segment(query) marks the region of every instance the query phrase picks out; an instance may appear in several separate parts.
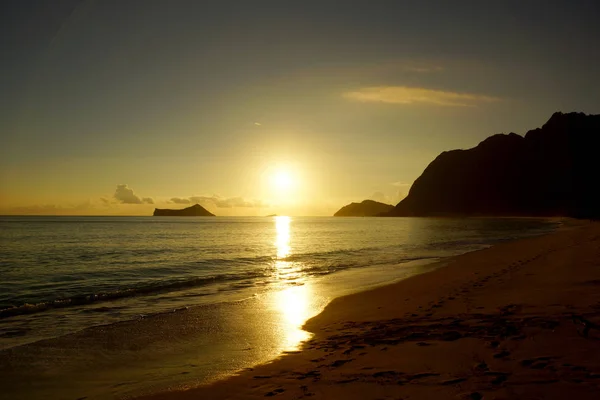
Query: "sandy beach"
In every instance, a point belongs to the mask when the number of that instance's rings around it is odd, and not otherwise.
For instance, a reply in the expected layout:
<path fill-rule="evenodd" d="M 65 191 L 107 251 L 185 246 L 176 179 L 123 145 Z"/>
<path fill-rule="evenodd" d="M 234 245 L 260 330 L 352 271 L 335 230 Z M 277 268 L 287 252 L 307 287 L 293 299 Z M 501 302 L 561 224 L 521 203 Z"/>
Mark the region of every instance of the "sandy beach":
<path fill-rule="evenodd" d="M 447 260 L 436 270 L 376 289 L 335 299 L 323 312 L 306 323 L 305 329 L 315 334 L 298 352 L 289 353 L 268 364 L 244 371 L 238 375 L 207 386 L 149 396 L 144 400 L 231 399 L 261 399 L 267 397 L 282 399 L 526 399 L 596 399 L 600 394 L 600 223 L 584 223 L 576 227 L 566 228 L 549 235 L 500 244 L 488 249 L 470 253 Z"/>

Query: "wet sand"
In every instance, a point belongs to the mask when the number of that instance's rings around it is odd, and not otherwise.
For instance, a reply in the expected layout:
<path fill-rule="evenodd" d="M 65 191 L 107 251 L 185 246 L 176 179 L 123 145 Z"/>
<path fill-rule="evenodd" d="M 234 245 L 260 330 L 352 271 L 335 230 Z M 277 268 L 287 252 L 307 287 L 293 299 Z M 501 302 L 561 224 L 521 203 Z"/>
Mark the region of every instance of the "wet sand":
<path fill-rule="evenodd" d="M 600 399 L 600 223 L 583 223 L 578 227 L 566 229 L 545 236 L 506 243 L 450 259 L 444 267 L 380 288 L 335 299 L 322 313 L 307 322 L 305 328 L 315 334 L 300 351 L 287 354 L 268 364 L 244 371 L 238 375 L 206 386 L 148 396 L 145 400 L 228 399 L 260 399 L 273 397 L 279 399 L 497 399 Z"/>

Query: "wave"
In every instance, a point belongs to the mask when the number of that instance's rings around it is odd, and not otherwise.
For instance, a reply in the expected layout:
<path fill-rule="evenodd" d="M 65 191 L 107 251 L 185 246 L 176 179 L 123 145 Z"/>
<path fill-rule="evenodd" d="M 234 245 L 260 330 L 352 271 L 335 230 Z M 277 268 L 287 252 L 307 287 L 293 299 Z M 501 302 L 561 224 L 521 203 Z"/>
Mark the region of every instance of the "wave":
<path fill-rule="evenodd" d="M 28 303 L 9 307 L 0 310 L 0 319 L 27 314 L 31 314 L 52 309 L 84 305 L 101 302 L 109 301 L 142 295 L 148 295 L 180 290 L 189 288 L 200 287 L 215 283 L 244 279 L 254 279 L 265 275 L 257 272 L 244 274 L 230 275 L 225 274 L 205 277 L 197 277 L 177 280 L 153 282 L 148 284 L 135 287 L 104 292 L 73 296 L 66 298 L 61 298 L 34 304 Z"/>
<path fill-rule="evenodd" d="M 142 271 L 147 277 L 150 272 L 158 279 L 143 281 L 132 287 L 92 293 L 78 294 L 68 297 L 45 300 L 35 303 L 24 301 L 20 304 L 0 304 L 0 320 L 14 316 L 37 313 L 52 309 L 80 306 L 138 296 L 171 292 L 230 282 L 231 284 L 219 290 L 238 290 L 271 282 L 275 271 L 282 271 L 275 264 L 281 262 L 290 263 L 295 272 L 301 272 L 303 276 L 321 276 L 352 268 L 388 264 L 398 264 L 418 260 L 439 258 L 448 254 L 440 254 L 440 250 L 449 248 L 454 250 L 462 248 L 468 251 L 476 247 L 487 247 L 477 240 L 465 239 L 440 243 L 431 243 L 422 247 L 418 256 L 412 251 L 410 256 L 399 251 L 403 246 L 393 245 L 358 248 L 294 254 L 280 258 L 268 256 L 242 257 L 227 259 L 218 258 L 199 260 L 189 264 L 165 266 L 159 271 L 140 270 L 140 279 Z M 178 271 L 192 271 L 202 266 L 207 266 L 214 270 L 228 271 L 238 270 L 234 273 L 224 273 L 211 275 L 162 279 L 157 278 Z M 389 256 L 382 255 L 381 251 L 388 252 Z M 252 271 L 247 271 L 248 267 L 254 267 Z M 246 270 L 239 271 L 239 266 Z"/>
<path fill-rule="evenodd" d="M 80 306 L 138 296 L 157 294 L 201 287 L 217 284 L 231 282 L 229 286 L 220 290 L 237 290 L 254 286 L 261 286 L 267 280 L 274 277 L 274 271 L 279 270 L 275 262 L 288 262 L 302 266 L 297 271 L 306 276 L 320 276 L 351 268 L 358 268 L 369 265 L 389 264 L 391 260 L 381 259 L 356 260 L 356 257 L 346 257 L 366 251 L 364 249 L 340 250 L 327 252 L 298 254 L 279 259 L 267 256 L 253 257 L 243 257 L 228 260 L 224 259 L 202 260 L 200 264 L 222 265 L 227 264 L 231 267 L 235 265 L 268 265 L 268 268 L 258 268 L 254 271 L 243 271 L 206 276 L 169 279 L 142 282 L 137 286 L 94 293 L 81 294 L 34 303 L 27 302 L 23 304 L 10 305 L 0 308 L 0 319 L 41 312 L 52 309 Z M 431 257 L 399 257 L 393 263 L 400 263 Z M 344 254 L 344 257 L 330 257 L 334 254 Z M 375 250 L 380 248 L 373 247 L 366 250 Z"/>

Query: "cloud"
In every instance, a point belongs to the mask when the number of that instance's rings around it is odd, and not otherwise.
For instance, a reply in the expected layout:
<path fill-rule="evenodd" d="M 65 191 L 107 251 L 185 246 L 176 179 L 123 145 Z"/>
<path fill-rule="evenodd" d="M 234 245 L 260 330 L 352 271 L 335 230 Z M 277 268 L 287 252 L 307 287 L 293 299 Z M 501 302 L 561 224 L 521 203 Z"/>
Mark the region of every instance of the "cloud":
<path fill-rule="evenodd" d="M 392 185 L 393 186 L 398 188 L 395 194 L 393 199 L 395 203 L 399 202 L 407 196 L 410 188 L 413 184 L 399 181 L 397 182 L 393 182 Z"/>
<path fill-rule="evenodd" d="M 51 204 L 41 204 L 13 207 L 9 209 L 9 213 L 15 215 L 93 215 L 98 214 L 98 208 L 96 207 L 98 204 L 91 201 L 86 201 L 78 204 L 67 204 L 63 205 Z"/>
<path fill-rule="evenodd" d="M 413 184 L 409 183 L 398 181 L 399 182 L 395 182 L 391 183 L 392 186 L 401 187 L 411 186 Z"/>
<path fill-rule="evenodd" d="M 366 87 L 355 91 L 343 93 L 343 97 L 350 100 L 365 102 L 374 102 L 396 104 L 425 104 L 441 106 L 458 107 L 473 107 L 483 103 L 490 103 L 500 101 L 499 98 L 490 96 L 474 94 L 443 91 L 416 87 L 396 86 L 377 86 L 373 87 Z"/>
<path fill-rule="evenodd" d="M 216 195 L 211 196 L 192 196 L 188 198 L 184 198 L 174 197 L 170 199 L 170 203 L 181 204 L 188 204 L 197 203 L 204 206 L 220 208 L 254 208 L 252 207 L 261 208 L 268 206 L 261 201 L 257 200 L 247 200 L 241 197 L 224 198 Z"/>
<path fill-rule="evenodd" d="M 392 182 L 382 190 L 374 192 L 368 199 L 374 200 L 383 203 L 395 205 L 407 196 L 409 190 L 412 185 L 413 184 L 405 182 L 399 181 L 395 181 L 397 182 Z"/>
<path fill-rule="evenodd" d="M 148 197 L 141 198 L 134 193 L 133 189 L 129 188 L 127 184 L 118 184 L 113 197 L 119 202 L 123 204 L 143 204 L 145 203 L 150 204 L 154 204 L 153 199 Z"/>
<path fill-rule="evenodd" d="M 385 203 L 389 203 L 391 202 L 388 196 L 387 196 L 382 192 L 375 192 L 368 198 L 370 199 L 378 202 Z"/>
<path fill-rule="evenodd" d="M 236 207 L 247 208 L 257 207 L 259 208 L 267 206 L 260 201 L 254 200 L 252 201 L 243 199 L 242 197 L 223 198 L 219 196 L 213 196 L 209 197 L 203 196 L 194 196 L 189 198 L 193 202 L 208 204 L 212 203 L 212 204 L 218 208 L 232 208 Z"/>
<path fill-rule="evenodd" d="M 191 200 L 189 199 L 174 197 L 175 198 L 171 198 L 170 201 L 171 203 L 180 204 L 190 204 L 191 202 Z"/>

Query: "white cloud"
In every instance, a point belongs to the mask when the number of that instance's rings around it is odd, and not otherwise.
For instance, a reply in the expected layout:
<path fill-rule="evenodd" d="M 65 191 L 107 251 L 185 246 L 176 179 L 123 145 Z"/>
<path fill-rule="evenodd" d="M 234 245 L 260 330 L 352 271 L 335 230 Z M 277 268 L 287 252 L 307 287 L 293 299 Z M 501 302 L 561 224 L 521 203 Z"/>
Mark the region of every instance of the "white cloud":
<path fill-rule="evenodd" d="M 141 198 L 134 193 L 133 189 L 129 188 L 127 184 L 118 184 L 113 197 L 119 202 L 125 204 L 154 204 L 153 199 L 148 197 Z"/>
<path fill-rule="evenodd" d="M 500 101 L 499 98 L 490 96 L 466 93 L 451 92 L 445 91 L 414 87 L 398 86 L 376 86 L 374 87 L 367 87 L 354 91 L 343 93 L 343 97 L 347 99 L 363 102 L 374 102 L 396 104 L 425 104 L 441 106 L 458 107 L 474 107 L 483 103 L 490 103 Z"/>
<path fill-rule="evenodd" d="M 382 192 L 375 192 L 368 198 L 370 199 L 378 202 L 385 203 L 387 203 L 386 204 L 391 202 L 389 197 L 387 196 Z"/>
<path fill-rule="evenodd" d="M 391 184 L 392 186 L 401 187 L 411 186 L 413 184 L 409 183 L 398 181 L 399 182 L 394 182 Z"/>

